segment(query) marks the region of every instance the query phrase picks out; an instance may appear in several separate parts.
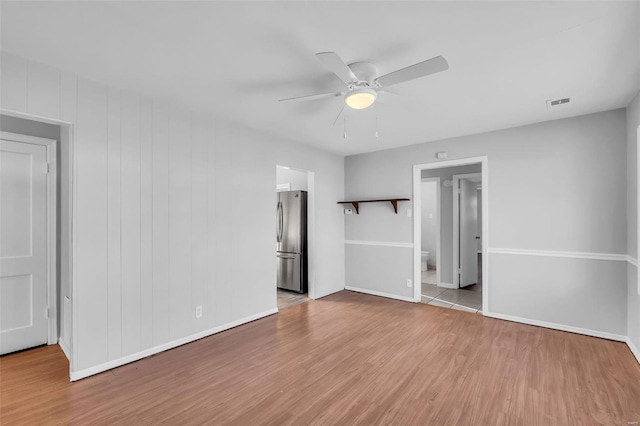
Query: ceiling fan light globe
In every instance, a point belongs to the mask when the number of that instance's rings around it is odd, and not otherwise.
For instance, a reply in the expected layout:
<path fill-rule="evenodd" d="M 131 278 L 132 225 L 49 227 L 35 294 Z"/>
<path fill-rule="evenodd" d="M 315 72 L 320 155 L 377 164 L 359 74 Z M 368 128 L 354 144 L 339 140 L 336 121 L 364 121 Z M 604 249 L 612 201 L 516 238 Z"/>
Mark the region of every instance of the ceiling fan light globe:
<path fill-rule="evenodd" d="M 377 97 L 377 93 L 371 89 L 364 88 L 354 90 L 346 95 L 344 100 L 345 104 L 353 109 L 364 109 L 372 105 L 375 101 Z"/>

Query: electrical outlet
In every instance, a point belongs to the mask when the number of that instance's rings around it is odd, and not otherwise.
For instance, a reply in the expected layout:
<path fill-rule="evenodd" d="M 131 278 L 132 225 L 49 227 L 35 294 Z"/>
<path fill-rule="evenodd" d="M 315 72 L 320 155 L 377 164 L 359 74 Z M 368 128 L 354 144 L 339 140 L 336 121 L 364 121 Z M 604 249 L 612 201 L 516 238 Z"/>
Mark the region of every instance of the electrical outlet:
<path fill-rule="evenodd" d="M 197 318 L 201 318 L 202 316 L 202 306 L 200 305 L 195 307 L 195 317 Z"/>
<path fill-rule="evenodd" d="M 345 215 L 349 215 L 353 214 L 353 210 L 350 208 L 346 209 L 344 209 L 344 213 Z"/>
<path fill-rule="evenodd" d="M 412 280 L 408 279 L 407 281 L 406 279 L 406 283 L 407 287 L 412 287 Z"/>

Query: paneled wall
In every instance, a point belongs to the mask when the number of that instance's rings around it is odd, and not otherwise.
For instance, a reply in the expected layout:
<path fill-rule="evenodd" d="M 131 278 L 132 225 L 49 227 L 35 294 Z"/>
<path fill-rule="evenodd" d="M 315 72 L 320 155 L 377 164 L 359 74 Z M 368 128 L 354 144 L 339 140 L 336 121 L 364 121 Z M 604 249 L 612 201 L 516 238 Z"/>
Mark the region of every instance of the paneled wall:
<path fill-rule="evenodd" d="M 347 199 L 371 199 L 393 196 L 412 196 L 412 165 L 434 162 L 436 152 L 447 151 L 449 159 L 488 156 L 488 181 L 483 183 L 483 190 L 487 189 L 489 214 L 488 254 L 489 258 L 489 304 L 483 310 L 505 317 L 588 331 L 603 336 L 624 339 L 627 334 L 627 236 L 626 216 L 627 195 L 625 110 L 621 109 L 583 116 L 347 157 L 345 161 L 345 195 Z M 404 298 L 412 297 L 412 289 L 406 287 L 406 280 L 413 276 L 412 220 L 405 212 L 413 207 L 411 203 L 401 203 L 398 216 L 385 205 L 362 206 L 360 215 L 345 216 L 345 239 L 360 242 L 347 244 L 346 285 Z M 367 274 L 369 280 L 352 283 L 350 279 Z"/>
<path fill-rule="evenodd" d="M 222 326 L 276 310 L 274 226 L 276 163 L 315 172 L 316 246 L 312 248 L 317 272 L 310 279 L 318 298 L 344 288 L 344 225 L 341 209 L 334 203 L 343 197 L 343 158 L 298 144 L 277 140 L 251 130 L 176 107 L 170 103 L 129 93 L 3 52 L 1 58 L 1 108 L 61 120 L 75 124 L 75 292 L 72 296 L 76 316 L 73 343 L 74 371 L 91 371 L 130 356 Z M 195 318 L 195 306 L 203 306 L 203 318 Z"/>

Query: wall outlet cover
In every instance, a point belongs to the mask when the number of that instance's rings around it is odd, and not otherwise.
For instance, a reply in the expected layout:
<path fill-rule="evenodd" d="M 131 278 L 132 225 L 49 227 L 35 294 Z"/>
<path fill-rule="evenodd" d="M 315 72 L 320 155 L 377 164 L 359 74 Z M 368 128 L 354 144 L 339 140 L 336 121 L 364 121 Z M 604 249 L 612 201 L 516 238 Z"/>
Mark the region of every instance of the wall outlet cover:
<path fill-rule="evenodd" d="M 407 287 L 412 287 L 412 280 L 408 279 L 407 281 L 406 279 L 406 283 Z"/>
<path fill-rule="evenodd" d="M 202 316 L 202 306 L 200 305 L 195 308 L 195 317 L 197 318 L 201 318 Z"/>
<path fill-rule="evenodd" d="M 411 217 L 412 215 L 412 209 L 407 209 L 406 213 L 407 217 Z"/>

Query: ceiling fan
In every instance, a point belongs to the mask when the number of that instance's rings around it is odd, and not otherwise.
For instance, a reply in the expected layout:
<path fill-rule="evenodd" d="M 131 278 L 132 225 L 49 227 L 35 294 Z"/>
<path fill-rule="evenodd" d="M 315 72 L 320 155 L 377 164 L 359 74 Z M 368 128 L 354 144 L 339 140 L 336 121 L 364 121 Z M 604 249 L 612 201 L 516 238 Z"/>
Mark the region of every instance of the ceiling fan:
<path fill-rule="evenodd" d="M 374 64 L 367 62 L 358 62 L 347 65 L 335 52 L 322 52 L 315 55 L 326 68 L 334 73 L 347 87 L 347 91 L 309 95 L 279 100 L 283 102 L 314 100 L 342 96 L 346 105 L 353 109 L 364 109 L 374 104 L 379 93 L 383 93 L 385 88 L 401 83 L 444 71 L 449 68 L 447 61 L 441 55 L 389 73 L 378 77 L 378 69 Z M 334 122 L 338 120 L 342 112 L 342 110 Z"/>

